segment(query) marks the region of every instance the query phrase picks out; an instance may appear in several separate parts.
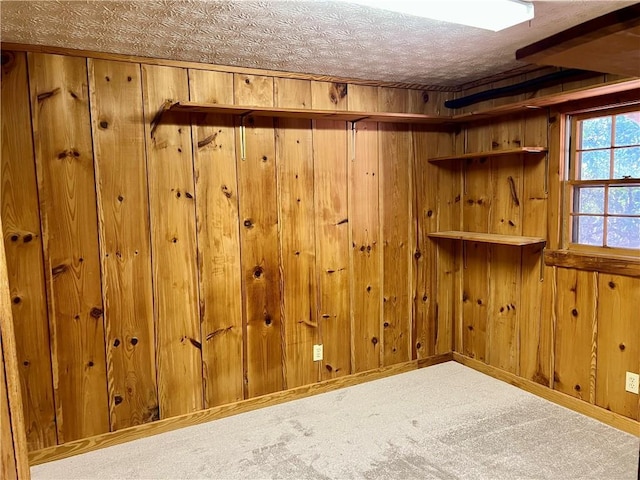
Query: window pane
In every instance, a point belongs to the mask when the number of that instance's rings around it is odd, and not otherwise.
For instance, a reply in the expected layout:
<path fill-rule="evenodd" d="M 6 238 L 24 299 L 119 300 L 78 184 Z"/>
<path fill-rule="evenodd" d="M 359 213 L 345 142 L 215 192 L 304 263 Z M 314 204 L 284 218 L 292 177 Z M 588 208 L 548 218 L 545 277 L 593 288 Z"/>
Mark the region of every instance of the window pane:
<path fill-rule="evenodd" d="M 640 147 L 636 147 L 632 148 L 628 148 L 616 149 L 614 153 L 614 173 L 613 178 L 623 178 L 625 177 L 640 178 Z"/>
<path fill-rule="evenodd" d="M 585 180 L 604 179 L 610 179 L 610 150 L 598 150 L 600 151 L 582 152 L 580 155 L 580 166 L 577 179 Z"/>
<path fill-rule="evenodd" d="M 577 149 L 583 149 L 604 148 L 611 147 L 611 129 L 612 117 L 610 116 L 585 120 L 580 122 L 582 130 L 581 131 L 581 144 Z"/>
<path fill-rule="evenodd" d="M 630 187 L 610 187 L 609 192 L 608 207 L 609 213 L 615 214 L 640 215 L 640 187 Z"/>
<path fill-rule="evenodd" d="M 585 213 L 604 214 L 604 187 L 599 187 L 595 188 L 589 187 L 583 187 L 581 188 L 576 188 L 575 202 L 573 211 L 577 213 Z"/>
<path fill-rule="evenodd" d="M 624 114 L 616 115 L 615 140 L 615 145 L 618 146 L 640 144 L 640 112 L 631 112 Z"/>
<path fill-rule="evenodd" d="M 640 218 L 622 218 L 610 217 L 608 220 L 608 224 L 607 245 L 611 247 L 630 248 L 640 248 Z"/>
<path fill-rule="evenodd" d="M 604 217 L 575 217 L 575 221 L 574 242 L 588 245 L 603 246 L 603 233 L 604 225 L 603 223 Z"/>

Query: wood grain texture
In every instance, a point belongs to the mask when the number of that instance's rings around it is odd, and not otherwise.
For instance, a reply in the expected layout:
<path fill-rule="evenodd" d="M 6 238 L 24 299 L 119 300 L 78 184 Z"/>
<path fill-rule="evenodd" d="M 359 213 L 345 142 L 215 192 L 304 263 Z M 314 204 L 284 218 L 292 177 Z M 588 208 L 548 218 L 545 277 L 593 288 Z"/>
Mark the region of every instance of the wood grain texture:
<path fill-rule="evenodd" d="M 348 111 L 366 111 L 375 112 L 379 111 L 378 88 L 370 86 L 354 85 L 349 84 L 348 89 L 349 94 L 347 98 L 348 102 Z"/>
<path fill-rule="evenodd" d="M 352 333 L 350 310 L 349 242 L 348 166 L 347 159 L 348 148 L 346 124 L 342 122 L 316 121 L 313 126 L 314 176 L 316 255 L 316 265 L 318 292 L 318 315 L 324 348 L 324 357 L 321 370 L 322 380 L 344 376 L 359 370 L 352 370 L 350 341 Z"/>
<path fill-rule="evenodd" d="M 412 330 L 413 280 L 411 271 L 413 254 L 412 248 L 413 208 L 413 187 L 411 166 L 413 159 L 413 145 L 411 132 L 406 125 L 380 124 L 378 134 L 380 167 L 380 211 L 382 231 L 383 267 L 382 291 L 383 297 L 382 322 L 382 365 L 388 365 L 411 360 Z M 397 103 L 402 103 L 402 96 Z"/>
<path fill-rule="evenodd" d="M 316 109 L 339 110 L 337 111 L 347 110 L 348 83 L 311 81 L 312 108 Z"/>
<path fill-rule="evenodd" d="M 521 376 L 548 386 L 551 373 L 546 360 L 550 357 L 551 346 L 548 333 L 551 326 L 550 317 L 543 314 L 543 300 L 544 276 L 542 260 L 542 249 L 539 245 L 523 248 L 521 252 L 521 304 L 519 337 L 520 347 L 519 367 Z M 542 155 L 522 155 L 523 165 L 523 185 L 522 234 L 547 238 L 547 176 L 548 159 Z M 544 146 L 548 145 L 548 112 L 543 112 L 525 116 L 523 138 L 524 143 Z"/>
<path fill-rule="evenodd" d="M 595 346 L 593 342 L 596 331 L 596 302 L 597 274 L 561 268 L 557 268 L 557 320 L 555 332 L 554 359 L 554 389 L 586 401 L 590 400 L 591 370 L 592 353 Z"/>
<path fill-rule="evenodd" d="M 218 115 L 198 115 L 192 117 L 192 138 L 195 174 L 198 260 L 204 390 L 204 408 L 235 402 L 243 399 L 243 350 L 242 295 L 240 260 L 238 195 L 234 118 Z M 233 99 L 233 76 L 227 73 L 196 70 L 189 70 L 190 98 L 196 101 L 231 103 Z"/>
<path fill-rule="evenodd" d="M 282 313 L 284 326 L 285 376 L 287 389 L 318 382 L 321 363 L 313 361 L 313 344 L 321 344 L 317 305 L 316 245 L 314 218 L 315 214 L 314 195 L 314 162 L 312 146 L 312 133 L 309 121 L 278 119 L 276 134 L 276 159 L 280 232 L 279 237 L 280 260 L 282 276 Z"/>
<path fill-rule="evenodd" d="M 597 316 L 598 320 L 597 341 L 597 368 L 595 382 L 595 404 L 631 419 L 640 419 L 638 395 L 624 391 L 626 371 L 637 373 L 640 368 L 640 343 L 638 339 L 638 317 L 637 306 L 628 300 L 640 298 L 640 279 L 625 277 L 616 275 L 600 274 L 598 278 L 598 295 Z"/>
<path fill-rule="evenodd" d="M 349 169 L 349 195 L 350 199 L 349 222 L 351 241 L 350 261 L 351 265 L 351 308 L 353 345 L 352 354 L 354 372 L 377 368 L 381 363 L 381 335 L 382 311 L 381 307 L 382 283 L 382 253 L 379 185 L 380 177 L 379 147 L 377 125 L 369 122 L 355 124 L 355 132 L 351 130 L 351 135 L 355 135 L 350 156 Z"/>
<path fill-rule="evenodd" d="M 33 145 L 32 140 L 26 53 L 12 54 L 10 62 L 2 66 L 0 131 L 2 135 L 2 154 L 1 158 L 2 196 L 1 210 L 4 228 L 3 236 L 8 262 L 7 266 L 12 302 L 12 311 L 16 333 L 16 347 L 20 373 L 26 432 L 29 449 L 35 450 L 55 445 L 57 441 L 48 319 L 42 254 L 43 250 Z"/>
<path fill-rule="evenodd" d="M 489 294 L 488 363 L 513 373 L 519 374 L 519 327 L 521 304 L 521 287 L 520 276 L 521 250 L 516 248 L 504 248 L 492 245 L 489 249 Z M 490 159 L 490 183 L 492 195 L 489 217 L 489 232 L 508 235 L 522 235 L 522 211 L 523 169 L 520 155 Z M 522 125 L 518 118 L 513 118 L 492 126 L 492 148 L 506 149 L 515 145 L 520 146 L 522 137 Z"/>
<path fill-rule="evenodd" d="M 274 102 L 274 106 L 277 107 L 303 109 L 308 109 L 312 108 L 312 98 L 311 81 L 282 78 L 275 78 L 273 87 Z"/>
<path fill-rule="evenodd" d="M 133 64 L 89 59 L 90 92 L 98 207 L 103 289 L 105 313 L 110 425 L 114 430 L 158 419 L 158 406 L 155 355 L 155 335 L 153 309 L 148 194 L 140 66 Z"/>
<path fill-rule="evenodd" d="M 437 288 L 436 295 L 436 354 L 452 351 L 454 339 L 454 320 L 459 309 L 458 299 L 460 298 L 459 286 L 457 282 L 459 263 L 459 242 L 448 240 L 443 240 L 438 242 L 436 265 L 437 276 L 436 281 Z M 461 216 L 462 180 L 460 165 L 445 165 L 437 170 L 438 200 L 438 231 L 459 230 L 462 222 Z"/>
<path fill-rule="evenodd" d="M 0 374 L 0 419 L 2 427 L 0 437 L 2 442 L 0 450 L 0 471 L 2 478 L 22 480 L 30 480 L 30 473 L 28 459 L 28 447 L 25 432 L 25 420 L 21 395 L 21 384 L 19 374 L 14 324 L 12 312 L 7 263 L 4 245 L 0 243 L 0 357 L 2 361 L 2 370 Z M 2 222 L 0 218 L 0 231 L 2 231 Z"/>
<path fill-rule="evenodd" d="M 0 451 L 0 473 L 3 479 L 10 480 L 18 480 L 18 474 L 16 461 L 15 448 L 12 432 L 9 405 L 8 391 L 6 383 L 4 355 L 1 338 L 0 339 L 0 357 L 3 361 L 0 373 L 0 423 L 3 427 L 0 432 L 0 439 L 2 447 Z"/>
<path fill-rule="evenodd" d="M 438 167 L 425 161 L 430 157 L 452 152 L 453 147 L 452 136 L 448 134 L 431 132 L 415 127 L 412 133 L 414 144 L 414 194 L 415 200 L 414 215 L 416 238 L 416 246 L 413 265 L 415 279 L 413 317 L 413 347 L 417 358 L 422 359 L 434 354 L 437 328 L 436 319 L 436 280 L 437 276 L 436 263 L 438 244 L 427 236 L 438 229 L 438 201 L 439 193 L 437 185 Z"/>
<path fill-rule="evenodd" d="M 95 185 L 86 61 L 77 58 L 29 53 L 29 67 L 33 131 L 35 146 L 41 213 L 53 364 L 53 379 L 57 417 L 58 442 L 68 441 L 109 431 L 109 417 L 106 376 L 105 340 L 98 240 Z"/>
<path fill-rule="evenodd" d="M 247 390 L 245 398 L 251 398 L 284 389 L 283 354 L 283 328 L 281 316 L 281 274 L 279 268 L 278 237 L 278 217 L 276 175 L 276 160 L 273 118 L 250 118 L 246 122 L 245 133 L 245 157 L 237 156 L 238 169 L 241 254 L 241 264 L 244 296 L 245 348 L 246 367 L 245 380 Z"/>
<path fill-rule="evenodd" d="M 195 190 L 193 173 L 191 127 L 180 123 L 169 113 L 165 113 L 160 123 L 158 115 L 166 103 L 177 98 L 185 98 L 189 96 L 187 70 L 168 67 L 142 66 L 145 132 L 147 147 L 147 162 L 152 256 L 152 273 L 154 297 L 154 314 L 156 321 L 156 354 L 158 393 L 160 417 L 166 418 L 198 410 L 203 406 L 202 364 L 196 245 L 196 229 L 194 196 Z"/>
<path fill-rule="evenodd" d="M 589 271 L 640 278 L 640 259 L 635 257 L 626 257 L 606 255 L 596 255 L 592 254 L 566 250 L 545 250 L 544 255 L 544 261 L 546 265 Z"/>
<path fill-rule="evenodd" d="M 241 105 L 269 107 L 274 107 L 274 81 L 273 77 L 245 74 L 234 74 L 234 105 Z"/>
<path fill-rule="evenodd" d="M 384 87 L 378 87 L 378 111 L 383 112 L 396 112 L 398 113 L 407 112 L 409 108 L 409 92 L 405 89 L 399 89 Z"/>

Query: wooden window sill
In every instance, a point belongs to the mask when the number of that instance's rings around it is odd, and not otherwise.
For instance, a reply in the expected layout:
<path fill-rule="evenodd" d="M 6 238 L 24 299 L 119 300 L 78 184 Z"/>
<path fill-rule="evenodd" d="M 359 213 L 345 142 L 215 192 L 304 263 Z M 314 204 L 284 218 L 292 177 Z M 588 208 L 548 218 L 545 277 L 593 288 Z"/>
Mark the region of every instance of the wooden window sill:
<path fill-rule="evenodd" d="M 640 256 L 601 255 L 588 253 L 565 250 L 544 250 L 544 259 L 545 265 L 559 267 L 572 268 L 581 270 L 594 271 L 602 273 L 615 274 L 633 277 L 640 278 Z"/>

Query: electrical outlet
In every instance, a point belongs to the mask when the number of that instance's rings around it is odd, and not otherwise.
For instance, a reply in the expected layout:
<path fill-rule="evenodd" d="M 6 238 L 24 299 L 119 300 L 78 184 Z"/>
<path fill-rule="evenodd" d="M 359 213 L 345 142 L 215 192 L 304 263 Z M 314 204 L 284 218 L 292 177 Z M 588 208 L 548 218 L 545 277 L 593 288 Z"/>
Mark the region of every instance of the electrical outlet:
<path fill-rule="evenodd" d="M 324 345 L 321 344 L 317 345 L 313 345 L 313 361 L 321 361 L 323 358 L 323 346 Z M 637 382 L 636 380 L 636 384 L 637 386 Z"/>
<path fill-rule="evenodd" d="M 640 375 L 636 373 L 630 372 L 626 372 L 626 380 L 625 391 L 632 393 L 639 394 Z"/>

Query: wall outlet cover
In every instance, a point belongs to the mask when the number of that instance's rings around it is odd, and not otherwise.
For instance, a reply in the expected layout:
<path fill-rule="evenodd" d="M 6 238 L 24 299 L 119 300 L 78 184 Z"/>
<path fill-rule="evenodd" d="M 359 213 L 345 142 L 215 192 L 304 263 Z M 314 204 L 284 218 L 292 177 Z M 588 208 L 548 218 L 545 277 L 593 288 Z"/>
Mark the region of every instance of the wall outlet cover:
<path fill-rule="evenodd" d="M 626 372 L 626 378 L 625 391 L 632 393 L 639 394 L 640 375 L 636 373 L 630 372 Z"/>
<path fill-rule="evenodd" d="M 314 345 L 313 348 L 313 361 L 321 361 L 323 358 L 323 345 L 321 344 L 319 345 Z"/>

